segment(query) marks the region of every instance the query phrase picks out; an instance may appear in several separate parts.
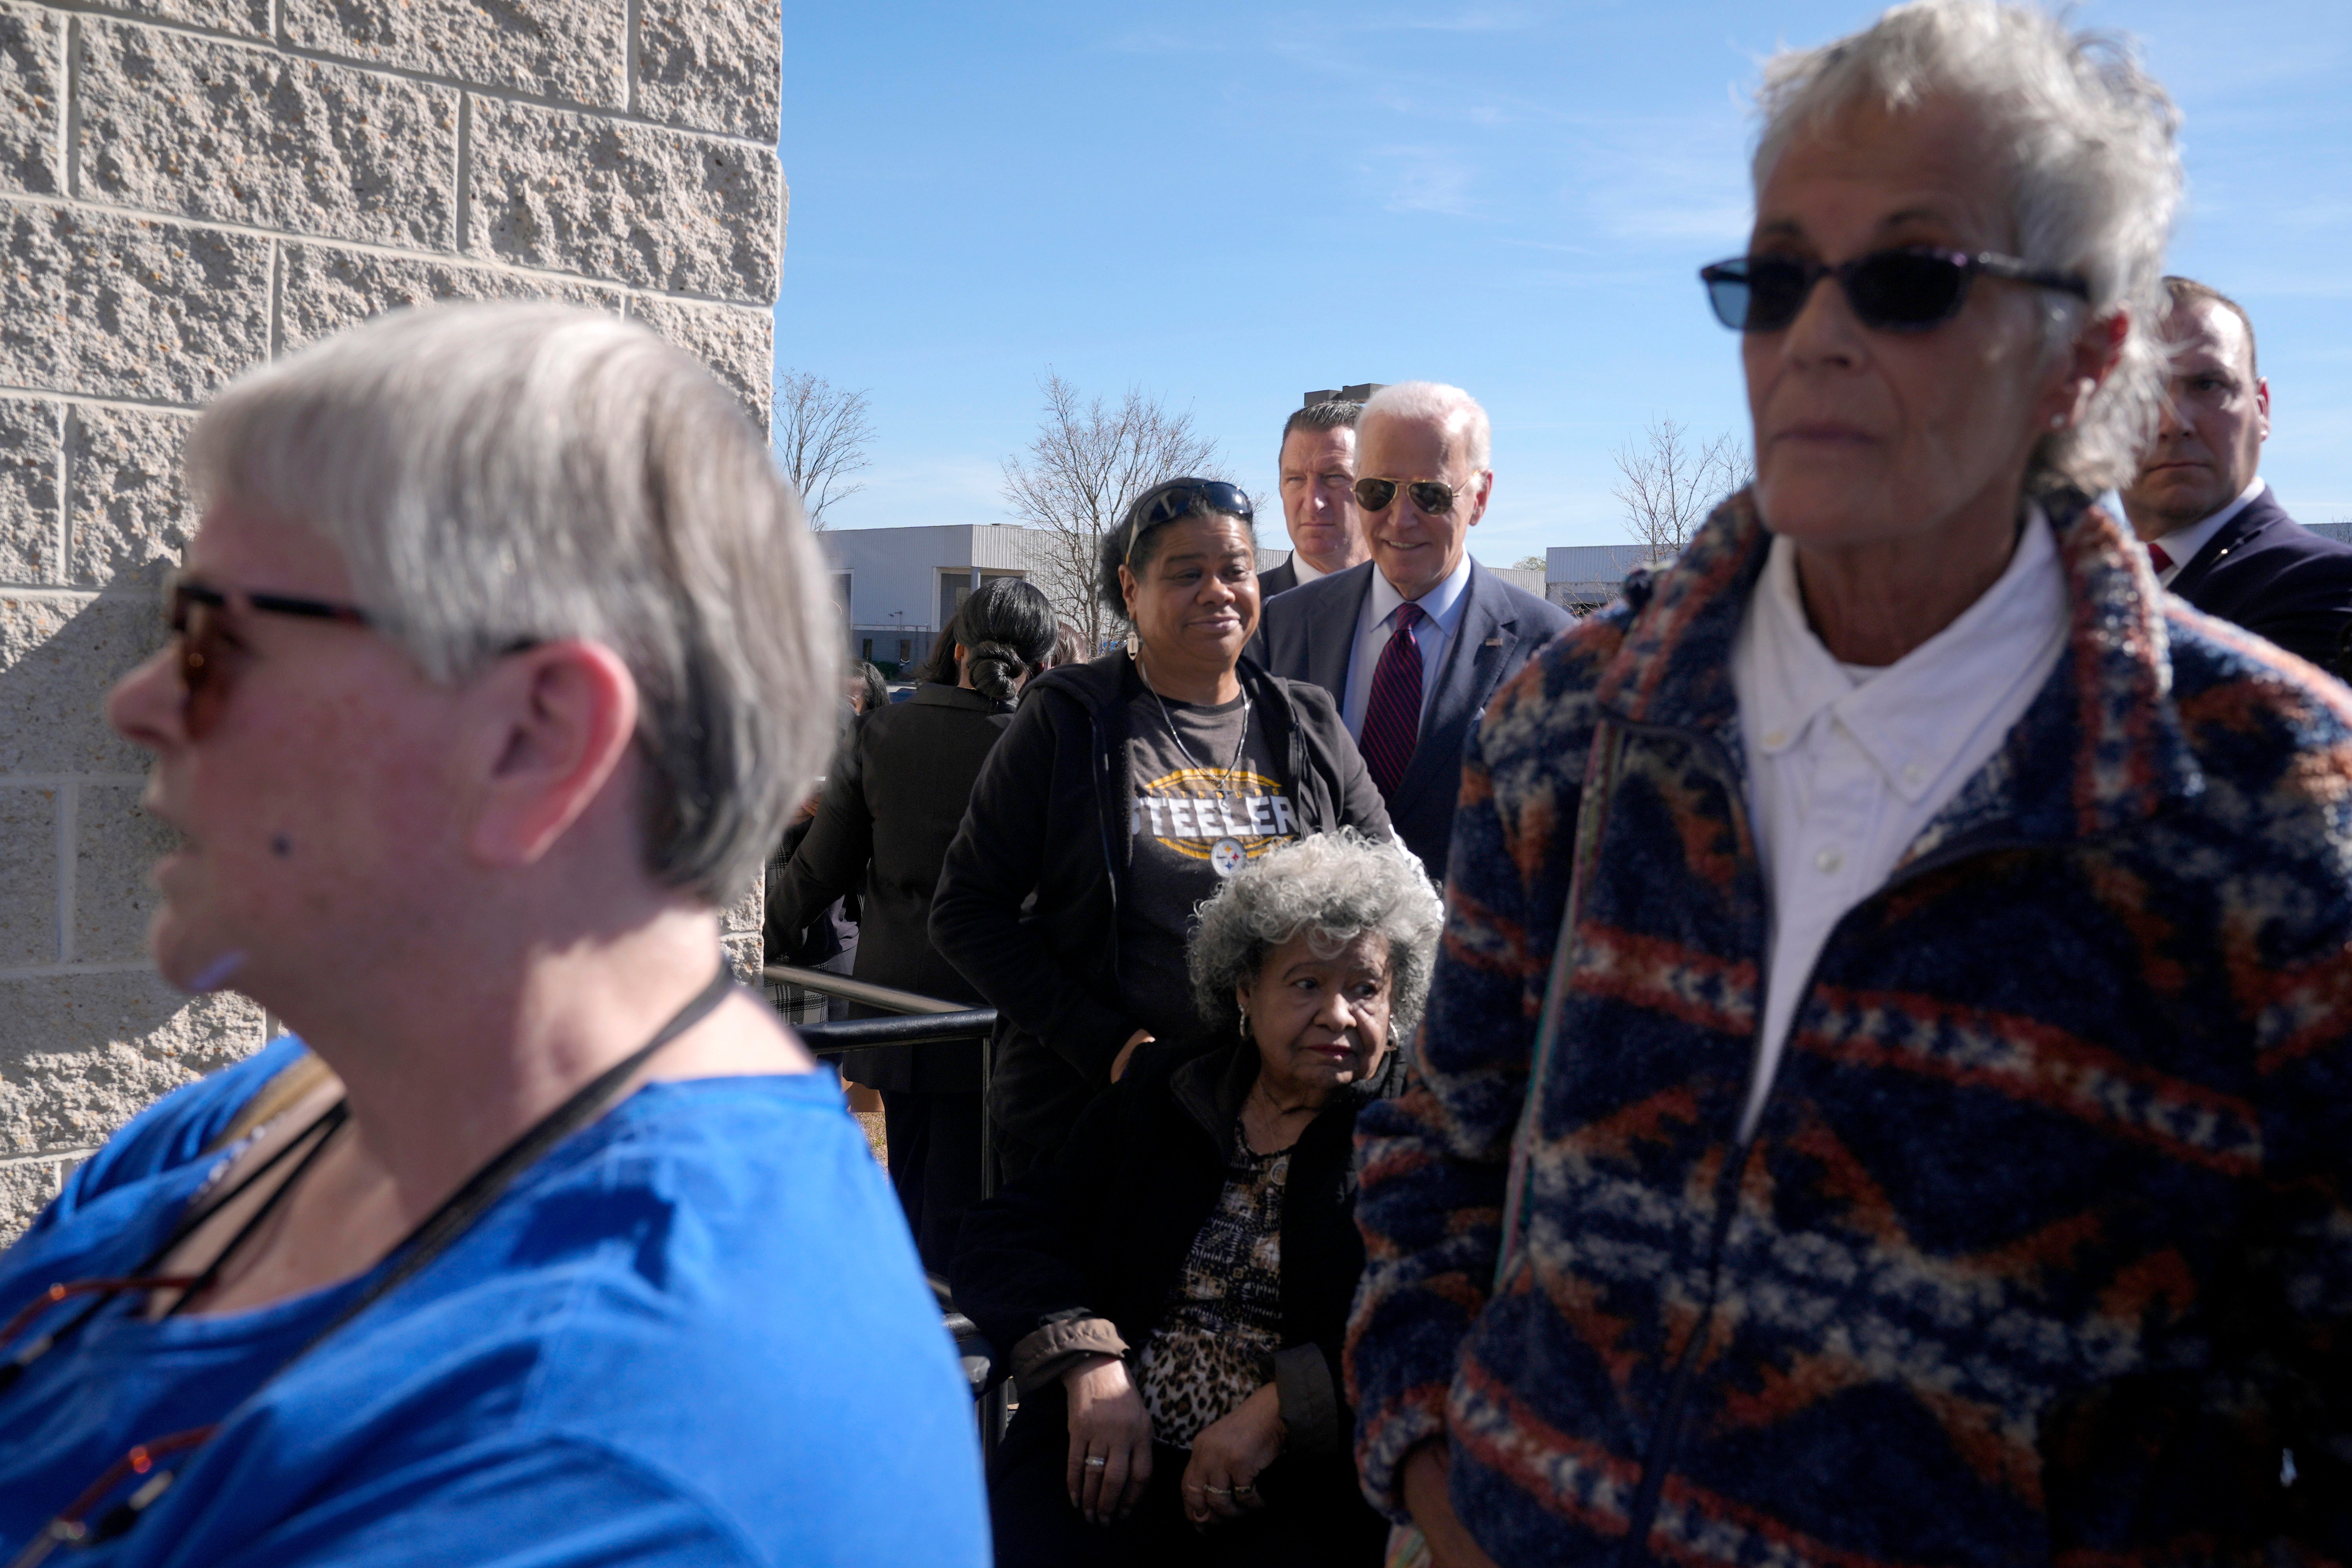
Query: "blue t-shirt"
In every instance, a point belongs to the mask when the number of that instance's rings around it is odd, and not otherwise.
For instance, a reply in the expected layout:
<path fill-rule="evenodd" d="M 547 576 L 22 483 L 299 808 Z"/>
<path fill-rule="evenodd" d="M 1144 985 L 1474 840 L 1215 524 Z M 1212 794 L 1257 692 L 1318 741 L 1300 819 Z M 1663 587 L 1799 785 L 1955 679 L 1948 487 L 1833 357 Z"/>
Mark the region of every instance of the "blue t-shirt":
<path fill-rule="evenodd" d="M 654 1082 L 554 1149 L 448 1250 L 247 1400 L 366 1285 L 363 1279 L 252 1311 L 148 1321 L 127 1295 L 0 1394 L 0 1561 L 6 1558 L 134 1445 L 231 1416 L 129 1535 L 52 1563 L 142 1565 L 636 1564 L 986 1564 L 989 1555 L 973 1406 L 892 1195 L 827 1074 Z M 290 1038 L 157 1103 L 78 1170 L 32 1229 L 0 1259 L 0 1322 L 57 1281 L 126 1274 L 166 1235 L 219 1157 L 204 1152 L 253 1094 L 301 1048 Z M 62 1326 L 83 1304 L 68 1301 L 29 1331 Z"/>

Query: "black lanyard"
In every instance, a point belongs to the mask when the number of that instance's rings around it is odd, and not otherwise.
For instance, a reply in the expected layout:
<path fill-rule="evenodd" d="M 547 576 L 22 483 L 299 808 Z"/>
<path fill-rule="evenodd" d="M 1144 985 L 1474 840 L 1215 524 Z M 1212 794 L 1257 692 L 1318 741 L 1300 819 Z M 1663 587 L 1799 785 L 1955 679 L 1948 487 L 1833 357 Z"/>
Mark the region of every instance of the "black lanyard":
<path fill-rule="evenodd" d="M 290 1368 L 397 1286 L 423 1269 L 467 1231 L 521 1174 L 567 1137 L 601 1115 L 624 1085 L 654 1054 L 712 1012 L 728 995 L 733 982 L 725 965 L 643 1046 L 576 1091 L 486 1163 L 386 1254 L 391 1265 L 328 1323 L 271 1372 L 237 1407 L 246 1409 Z M 9 1568 L 34 1568 L 58 1544 L 93 1545 L 125 1533 L 172 1483 L 175 1472 L 154 1465 L 162 1458 L 196 1448 L 238 1412 L 221 1421 L 139 1445 L 31 1539 Z M 317 1134 L 302 1162 L 200 1276 L 185 1281 L 156 1281 L 185 1286 L 175 1310 L 216 1277 L 224 1261 L 309 1168 L 347 1114 L 347 1102 L 340 1101 L 202 1214 L 184 1223 L 140 1269 L 143 1277 L 181 1241 L 296 1148 Z M 9 1368 L 0 1392 L 37 1356 L 88 1321 L 115 1295 L 142 1282 L 136 1279 L 104 1282 L 112 1288 L 57 1335 L 43 1336 Z M 83 1515 L 130 1474 L 147 1478 L 130 1498 L 91 1522 Z M 45 1301 L 59 1300 L 60 1286 L 52 1288 Z"/>

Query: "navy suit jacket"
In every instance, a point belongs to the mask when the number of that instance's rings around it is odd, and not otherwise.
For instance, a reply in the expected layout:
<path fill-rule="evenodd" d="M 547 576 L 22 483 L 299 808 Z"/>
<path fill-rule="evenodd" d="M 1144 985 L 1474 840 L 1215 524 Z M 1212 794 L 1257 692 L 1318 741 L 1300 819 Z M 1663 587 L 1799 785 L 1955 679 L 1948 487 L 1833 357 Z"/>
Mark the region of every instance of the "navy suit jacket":
<path fill-rule="evenodd" d="M 2294 522 L 2268 486 L 2214 535 L 2175 577 L 2168 590 L 2201 611 L 2233 623 L 2342 678 L 2347 674 L 2347 638 L 2352 637 L 2352 546 L 2314 532 Z"/>
<path fill-rule="evenodd" d="M 1268 599 L 1299 585 L 1292 559 L 1286 559 L 1281 564 L 1257 574 L 1262 599 Z"/>
<path fill-rule="evenodd" d="M 1433 691 L 1428 693 L 1415 751 L 1388 809 L 1395 830 L 1434 878 L 1444 875 L 1466 739 L 1494 692 L 1552 637 L 1574 623 L 1570 615 L 1486 572 L 1473 561 L 1456 635 L 1448 643 Z M 1343 706 L 1358 619 L 1377 566 L 1369 562 L 1298 587 L 1266 604 L 1252 655 L 1274 673 L 1322 686 Z"/>

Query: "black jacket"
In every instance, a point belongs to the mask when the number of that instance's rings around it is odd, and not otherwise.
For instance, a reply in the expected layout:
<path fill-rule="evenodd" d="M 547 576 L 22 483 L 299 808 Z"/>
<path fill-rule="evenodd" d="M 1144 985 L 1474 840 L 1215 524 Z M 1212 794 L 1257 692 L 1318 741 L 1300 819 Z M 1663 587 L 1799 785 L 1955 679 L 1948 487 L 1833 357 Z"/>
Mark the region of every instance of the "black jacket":
<path fill-rule="evenodd" d="M 1195 1239 L 1223 1187 L 1241 1105 L 1259 1070 L 1255 1044 L 1236 1039 L 1207 1052 L 1158 1044 L 1140 1052 L 1120 1081 L 1088 1107 L 1062 1149 L 1015 1184 L 968 1212 L 950 1273 L 953 1300 L 1001 1352 L 1008 1353 L 1055 1314 L 1082 1310 L 1111 1321 L 1129 1347 L 1139 1349 L 1162 1315 Z M 1367 1090 L 1348 1089 L 1336 1094 L 1294 1144 L 1281 1207 L 1281 1349 L 1274 1365 L 1291 1454 L 1328 1453 L 1353 1431 L 1340 1362 L 1348 1314 L 1365 1254 L 1354 1217 L 1353 1129 Z"/>
<path fill-rule="evenodd" d="M 1472 562 L 1461 618 L 1427 700 L 1416 748 L 1389 806 L 1398 833 L 1434 879 L 1444 878 L 1466 738 L 1494 693 L 1545 644 L 1575 620 L 1566 612 L 1517 587 Z M 1378 567 L 1368 562 L 1292 590 L 1267 604 L 1250 653 L 1284 676 L 1321 685 L 1338 700 L 1345 695 L 1359 616 Z"/>
<path fill-rule="evenodd" d="M 2342 678 L 2348 674 L 2345 659 L 2352 645 L 2352 545 L 2313 532 L 2293 521 L 2268 486 L 2216 533 L 2175 577 L 2168 589 L 2199 609 L 2239 626 Z"/>
<path fill-rule="evenodd" d="M 771 893 L 769 929 L 789 931 L 865 879 L 861 926 L 854 977 L 949 1001 L 982 1005 L 981 994 L 931 943 L 927 927 L 940 873 L 985 760 L 1013 718 L 1013 709 L 968 689 L 926 682 L 905 703 L 881 707 L 862 718 L 835 763 L 813 826 Z M 977 1093 L 982 1086 L 979 1044 L 861 1050 L 844 1058 L 844 1076 L 876 1088 L 893 1090 Z"/>
<path fill-rule="evenodd" d="M 1286 559 L 1283 563 L 1258 574 L 1261 600 L 1267 599 L 1300 585 L 1293 559 Z"/>
<path fill-rule="evenodd" d="M 1146 689 L 1124 651 L 1084 664 L 1057 667 L 1030 682 L 1013 721 L 986 763 L 939 882 L 929 929 L 940 950 L 1000 1014 L 988 1107 L 996 1128 L 1012 1140 L 1038 1152 L 1057 1146 L 1087 1100 L 1107 1083 L 1112 1061 L 1141 1023 L 1128 1013 L 1119 993 L 1118 911 L 1129 873 L 1133 792 L 1128 763 L 1127 705 Z M 1391 829 L 1377 791 L 1328 693 L 1269 675 L 1244 658 L 1238 670 L 1275 749 L 1289 756 L 1287 785 L 1304 833 L 1352 826 L 1379 837 Z"/>

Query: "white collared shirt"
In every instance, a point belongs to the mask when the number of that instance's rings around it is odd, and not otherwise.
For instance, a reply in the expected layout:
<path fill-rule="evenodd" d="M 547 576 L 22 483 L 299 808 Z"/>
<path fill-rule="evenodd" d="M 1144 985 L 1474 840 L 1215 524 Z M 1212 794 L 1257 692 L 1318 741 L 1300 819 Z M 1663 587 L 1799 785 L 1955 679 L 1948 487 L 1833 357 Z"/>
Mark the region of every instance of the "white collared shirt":
<path fill-rule="evenodd" d="M 1296 585 L 1302 586 L 1328 574 L 1313 566 L 1301 552 L 1294 549 L 1289 558 L 1296 578 Z"/>
<path fill-rule="evenodd" d="M 2186 567 L 2222 527 L 2231 521 L 2264 490 L 2264 481 L 2257 475 L 2232 501 L 2202 520 L 2158 538 L 2154 543 L 2162 547 L 2173 564 L 2157 573 L 2160 584 L 2168 587 L 2179 572 Z"/>
<path fill-rule="evenodd" d="M 2030 502 L 2025 526 L 2004 574 L 1951 624 L 1890 668 L 1874 670 L 1839 664 L 1812 631 L 1801 601 L 1793 545 L 1777 536 L 1745 615 L 1731 659 L 1748 775 L 1748 802 L 1774 913 L 1756 1060 L 1738 1133 L 1747 1138 L 1763 1107 L 1800 1001 L 1825 941 L 1840 919 L 1880 887 L 1933 818 L 1990 759 L 2048 679 L 2064 647 L 2069 621 L 2065 583 L 2045 513 Z"/>
<path fill-rule="evenodd" d="M 1374 565 L 1370 586 L 1360 606 L 1348 671 L 1341 714 L 1351 735 L 1360 738 L 1369 705 L 1375 669 L 1393 631 L 1395 612 L 1406 601 Z M 1413 631 L 1423 667 L 1421 702 L 1423 716 L 1435 689 L 1445 650 L 1459 626 L 1466 603 L 1466 591 L 1472 563 L 1466 550 L 1454 571 L 1415 602 L 1426 616 Z"/>

